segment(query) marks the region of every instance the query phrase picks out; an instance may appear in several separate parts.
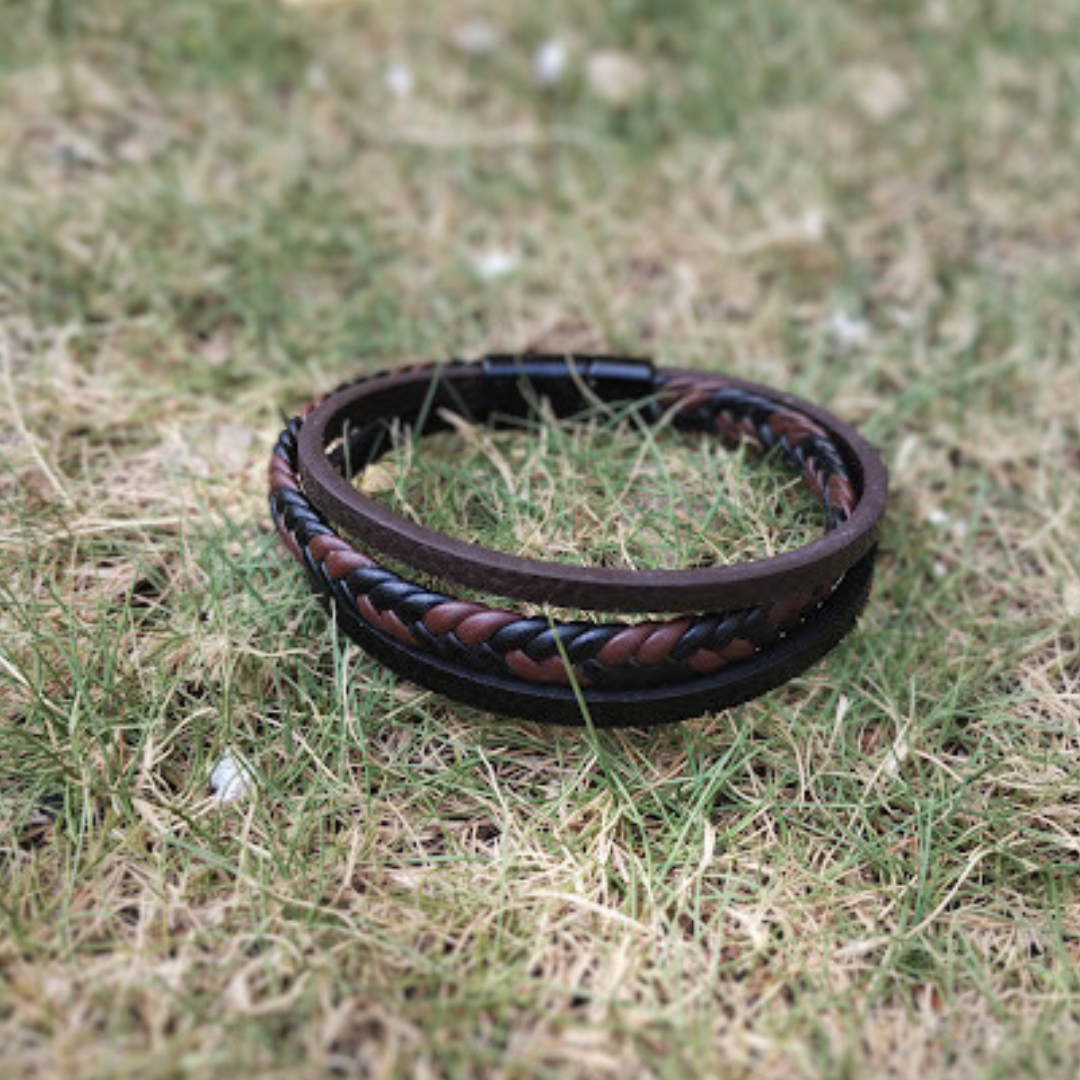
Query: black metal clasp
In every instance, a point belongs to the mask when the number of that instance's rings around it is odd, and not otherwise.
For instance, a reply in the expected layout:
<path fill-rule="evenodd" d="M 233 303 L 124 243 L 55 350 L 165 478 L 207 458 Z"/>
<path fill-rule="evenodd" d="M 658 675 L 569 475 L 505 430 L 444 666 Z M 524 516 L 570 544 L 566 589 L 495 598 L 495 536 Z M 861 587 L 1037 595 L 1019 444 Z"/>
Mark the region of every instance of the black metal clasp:
<path fill-rule="evenodd" d="M 492 409 L 505 415 L 522 416 L 530 412 L 541 398 L 548 399 L 557 417 L 570 416 L 600 402 L 631 401 L 648 397 L 655 390 L 655 370 L 651 361 L 642 359 L 576 354 L 559 355 L 531 354 L 500 354 L 487 357 L 482 361 L 485 381 L 490 389 Z"/>

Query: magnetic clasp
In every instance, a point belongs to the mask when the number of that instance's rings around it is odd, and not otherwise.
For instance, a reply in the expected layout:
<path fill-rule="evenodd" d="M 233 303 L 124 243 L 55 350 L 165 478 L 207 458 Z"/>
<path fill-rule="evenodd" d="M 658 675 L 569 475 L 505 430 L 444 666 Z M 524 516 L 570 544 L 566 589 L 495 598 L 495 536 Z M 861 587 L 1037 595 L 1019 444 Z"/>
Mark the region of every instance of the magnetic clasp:
<path fill-rule="evenodd" d="M 523 355 L 500 354 L 487 357 L 482 361 L 485 380 L 490 391 L 492 408 L 509 416 L 526 416 L 540 399 L 548 399 L 557 416 L 567 416 L 587 408 L 591 403 L 584 387 L 603 402 L 639 399 L 649 395 L 654 390 L 655 376 L 653 364 L 647 360 L 586 355 Z"/>

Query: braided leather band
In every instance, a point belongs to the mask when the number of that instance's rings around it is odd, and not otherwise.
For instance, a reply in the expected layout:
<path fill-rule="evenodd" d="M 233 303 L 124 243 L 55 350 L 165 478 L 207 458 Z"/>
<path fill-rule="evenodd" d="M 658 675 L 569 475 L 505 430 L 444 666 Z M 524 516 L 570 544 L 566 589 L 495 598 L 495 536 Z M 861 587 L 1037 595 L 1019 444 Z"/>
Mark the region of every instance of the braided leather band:
<path fill-rule="evenodd" d="M 581 722 L 580 692 L 597 724 L 666 720 L 743 700 L 791 676 L 826 651 L 853 624 L 869 590 L 873 544 L 885 498 L 885 471 L 869 446 L 825 413 L 759 387 L 693 372 L 656 372 L 648 362 L 604 358 L 498 357 L 475 363 L 416 367 L 364 379 L 337 390 L 287 426 L 275 448 L 270 471 L 272 513 L 283 540 L 306 567 L 317 591 L 334 606 L 344 628 L 368 650 L 417 681 L 492 709 L 565 722 Z M 403 560 L 466 582 L 477 554 L 511 563 L 498 582 L 499 591 L 544 597 L 551 571 L 581 571 L 571 599 L 599 597 L 601 610 L 625 607 L 626 578 L 678 579 L 727 577 L 728 594 L 747 595 L 746 569 L 779 563 L 766 577 L 764 601 L 718 612 L 636 624 L 550 621 L 460 600 L 406 581 L 348 543 L 329 522 L 347 518 L 350 533 L 371 505 L 388 530 L 374 535 L 384 550 L 418 528 L 356 492 L 338 470 L 365 466 L 389 448 L 388 423 L 392 416 L 431 431 L 443 425 L 434 410 L 445 404 L 483 421 L 498 422 L 526 415 L 537 393 L 549 398 L 559 415 L 572 415 L 594 396 L 607 401 L 642 400 L 653 415 L 672 407 L 677 426 L 717 432 L 728 441 L 748 440 L 764 450 L 778 445 L 789 465 L 801 472 L 825 504 L 827 538 L 840 532 L 840 542 L 826 545 L 792 589 L 785 558 L 705 571 L 635 573 L 591 570 L 513 559 L 419 529 L 422 557 Z M 458 548 L 470 549 L 465 571 L 456 559 Z M 343 503 L 349 504 L 339 517 L 320 511 Z M 677 608 L 668 589 L 662 608 Z"/>

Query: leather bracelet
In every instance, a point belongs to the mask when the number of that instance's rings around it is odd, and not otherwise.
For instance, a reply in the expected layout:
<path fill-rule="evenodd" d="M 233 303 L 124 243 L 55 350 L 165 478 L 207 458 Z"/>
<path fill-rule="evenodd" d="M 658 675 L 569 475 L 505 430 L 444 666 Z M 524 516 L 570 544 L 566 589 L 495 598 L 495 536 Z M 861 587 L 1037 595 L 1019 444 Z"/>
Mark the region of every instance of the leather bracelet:
<path fill-rule="evenodd" d="M 271 508 L 278 531 L 351 637 L 391 667 L 424 685 L 494 711 L 565 723 L 583 722 L 583 704 L 596 724 L 648 723 L 725 707 L 774 687 L 819 658 L 853 625 L 869 591 L 875 543 L 887 496 L 887 475 L 876 453 L 856 433 L 819 408 L 753 384 L 694 371 L 657 369 L 646 361 L 604 357 L 494 356 L 479 362 L 416 366 L 365 378 L 340 388 L 291 421 L 276 445 L 270 468 Z M 582 568 L 503 555 L 423 529 L 356 491 L 343 473 L 364 467 L 389 448 L 392 421 L 432 431 L 444 425 L 437 410 L 448 406 L 480 422 L 505 423 L 524 417 L 541 397 L 561 416 L 571 416 L 597 401 L 637 403 L 653 420 L 669 409 L 678 428 L 713 431 L 729 442 L 747 441 L 765 451 L 775 447 L 821 498 L 826 512 L 826 535 L 801 549 L 758 562 L 702 570 L 637 572 Z M 454 598 L 402 579 L 372 556 L 385 555 L 458 584 L 483 585 L 503 595 L 595 610 L 714 611 L 634 624 L 552 621 Z M 366 551 L 357 550 L 338 530 L 359 537 Z"/>

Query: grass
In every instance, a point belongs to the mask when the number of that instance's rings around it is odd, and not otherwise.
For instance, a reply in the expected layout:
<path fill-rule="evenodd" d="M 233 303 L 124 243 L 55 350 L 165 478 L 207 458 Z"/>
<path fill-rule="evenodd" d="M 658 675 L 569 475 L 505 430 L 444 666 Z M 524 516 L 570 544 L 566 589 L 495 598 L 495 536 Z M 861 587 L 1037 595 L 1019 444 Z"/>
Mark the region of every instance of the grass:
<path fill-rule="evenodd" d="M 0 1075 L 26 1077 L 380 1076 L 483 1077 L 1073 1077 L 1080 1048 L 1077 755 L 1080 738 L 1080 364 L 1077 316 L 1080 19 L 1073 4 L 610 0 L 515 4 L 103 0 L 0 3 L 0 546 Z M 753 378 L 827 403 L 881 446 L 895 481 L 878 583 L 860 630 L 820 667 L 764 700 L 657 732 L 576 733 L 496 720 L 397 682 L 329 628 L 268 531 L 263 469 L 282 411 L 365 369 L 494 349 L 618 349 Z M 463 431 L 432 453 L 400 452 L 371 483 L 435 525 L 503 547 L 636 565 L 672 565 L 795 544 L 815 522 L 774 473 L 700 444 L 660 438 L 636 459 L 634 434 L 601 421 L 510 438 Z M 615 106 L 589 81 L 588 58 L 601 49 L 629 54 L 646 74 L 638 97 Z M 207 779 L 226 749 L 246 761 L 256 784 L 250 797 L 221 805 Z M 546 92 L 529 75 L 532 50 L 553 36 L 571 47 L 567 76 Z M 499 52 L 467 57 L 452 43 L 457 26 L 481 15 L 501 31 Z M 384 80 L 391 62 L 415 72 L 413 95 L 396 98 Z M 489 251 L 510 253 L 516 268 L 493 280 L 477 271 Z"/>
<path fill-rule="evenodd" d="M 798 479 L 773 457 L 759 462 L 748 461 L 744 452 L 731 453 L 717 439 L 680 437 L 665 422 L 653 427 L 633 408 L 588 410 L 574 422 L 558 422 L 551 414 L 516 431 L 485 430 L 450 412 L 452 431 L 406 441 L 356 478 L 361 491 L 383 498 L 394 510 L 419 523 L 438 521 L 440 529 L 492 549 L 573 564 L 636 569 L 718 565 L 771 556 L 809 543 L 824 531 L 820 506 Z"/>

